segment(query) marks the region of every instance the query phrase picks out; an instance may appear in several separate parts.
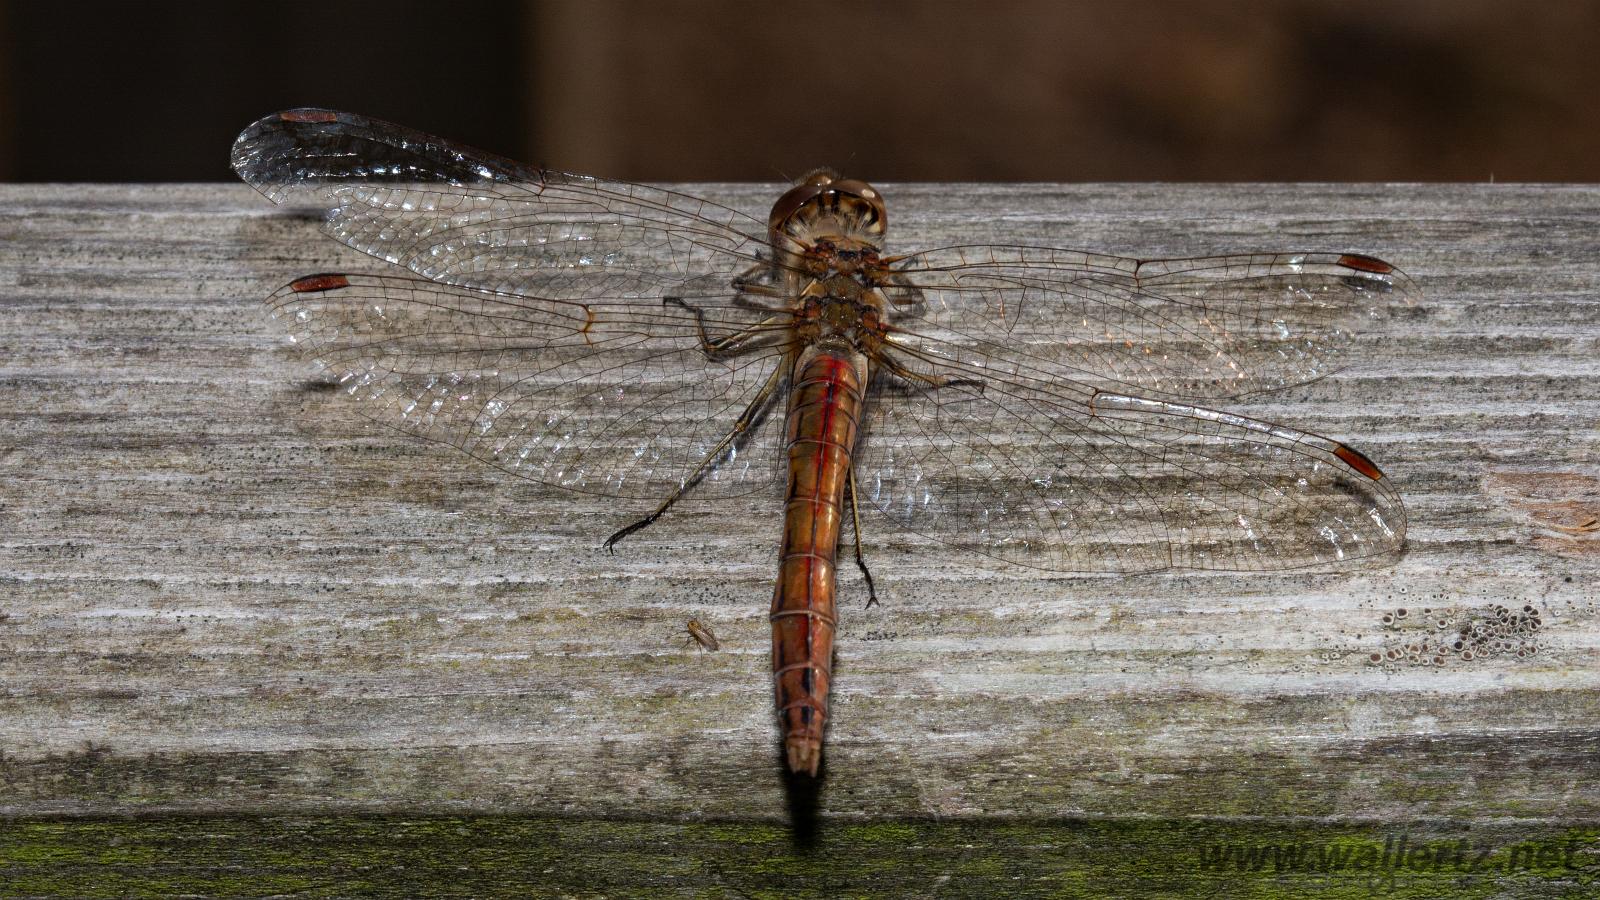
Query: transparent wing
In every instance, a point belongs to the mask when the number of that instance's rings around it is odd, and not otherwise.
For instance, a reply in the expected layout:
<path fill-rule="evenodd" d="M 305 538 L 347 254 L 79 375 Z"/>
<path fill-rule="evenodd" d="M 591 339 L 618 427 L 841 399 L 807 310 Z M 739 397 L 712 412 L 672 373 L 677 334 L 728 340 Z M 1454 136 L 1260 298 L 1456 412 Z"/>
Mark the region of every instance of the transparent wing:
<path fill-rule="evenodd" d="M 635 299 L 657 302 L 689 283 L 706 284 L 706 276 L 720 275 L 723 286 L 763 255 L 765 225 L 744 213 L 696 197 L 642 185 L 533 168 L 393 124 L 353 114 L 319 109 L 296 109 L 265 117 L 244 130 L 233 145 L 232 166 L 241 178 L 278 204 L 298 195 L 328 207 L 325 231 L 349 246 L 444 283 L 558 300 Z"/>
<path fill-rule="evenodd" d="M 1365 457 L 1342 443 L 1298 430 L 1198 406 L 1175 398 L 1233 396 L 1300 382 L 1323 375 L 1348 326 L 1415 292 L 1408 279 L 1380 260 L 1345 254 L 1280 254 L 1144 262 L 1056 250 L 958 247 L 908 258 L 904 284 L 890 293 L 907 315 L 897 318 L 889 352 L 912 377 L 880 372 L 873 387 L 865 440 L 855 459 L 862 495 L 902 526 L 940 541 L 1019 564 L 1065 571 L 1143 572 L 1179 568 L 1258 571 L 1326 567 L 1393 552 L 1403 544 L 1406 514 L 1390 481 Z"/>
<path fill-rule="evenodd" d="M 1304 252 L 1142 260 L 1047 248 L 994 246 L 948 247 L 908 256 L 897 266 L 916 291 L 900 291 L 905 327 L 920 334 L 955 338 L 973 347 L 997 346 L 1038 355 L 1041 364 L 1079 381 L 1164 397 L 1209 400 L 1238 397 L 1313 380 L 1335 370 L 1353 332 L 1397 306 L 1411 303 L 1416 292 L 1409 278 L 1381 260 L 1354 254 Z"/>
<path fill-rule="evenodd" d="M 322 363 L 373 420 L 452 447 L 513 474 L 571 490 L 658 501 L 685 483 L 745 409 L 756 401 L 781 359 L 781 346 L 762 347 L 759 328 L 752 351 L 715 363 L 702 350 L 695 316 L 682 306 L 595 300 L 580 303 L 493 293 L 401 276 L 326 274 L 299 278 L 268 298 L 269 307 L 307 357 Z M 782 415 L 764 415 L 699 482 L 692 497 L 716 497 L 753 491 L 777 481 Z M 746 312 L 707 301 L 699 305 L 709 328 L 727 322 L 719 313 Z"/>
<path fill-rule="evenodd" d="M 1059 569 L 1140 571 L 1170 567 L 1265 569 L 1338 562 L 1395 549 L 1404 536 L 1404 509 L 1374 466 L 1338 442 L 1181 403 L 1175 398 L 1235 396 L 1318 377 L 1329 369 L 1351 326 L 1390 299 L 1410 297 L 1410 282 L 1382 262 L 1363 256 L 1307 254 L 1145 262 L 1035 248 L 967 247 L 904 257 L 890 352 L 911 371 L 958 380 L 942 387 L 880 375 L 858 465 L 878 506 L 914 530 L 1008 560 Z M 760 222 L 738 211 L 674 192 L 526 167 L 391 124 L 309 108 L 268 116 L 241 134 L 232 157 L 239 175 L 277 202 L 300 193 L 329 207 L 325 229 L 337 239 L 428 278 L 331 275 L 300 278 L 270 300 L 306 353 L 322 361 L 374 417 L 535 480 L 617 496 L 658 499 L 684 483 L 741 412 L 753 410 L 757 423 L 701 482 L 701 495 L 747 491 L 775 481 L 780 427 L 769 385 L 784 337 L 762 311 L 730 295 L 733 278 L 770 258 Z M 746 351 L 720 360 L 701 349 L 704 334 L 745 334 Z"/>
<path fill-rule="evenodd" d="M 240 133 L 231 156 L 237 174 L 275 202 L 298 198 L 327 206 L 324 230 L 343 243 L 429 278 L 328 275 L 298 279 L 268 300 L 306 354 L 329 368 L 375 420 L 450 445 L 520 476 L 568 488 L 641 499 L 662 499 L 680 486 L 762 392 L 781 355 L 781 333 L 762 324 L 767 314 L 737 300 L 731 284 L 763 256 L 762 223 L 736 210 L 676 192 L 529 167 L 397 125 L 343 112 L 301 108 L 265 117 Z M 726 451 L 692 496 L 708 497 L 757 489 L 778 479 L 780 423 L 770 414 Z M 732 358 L 713 359 L 702 350 L 701 324 L 711 336 L 747 333 L 748 350 Z"/>

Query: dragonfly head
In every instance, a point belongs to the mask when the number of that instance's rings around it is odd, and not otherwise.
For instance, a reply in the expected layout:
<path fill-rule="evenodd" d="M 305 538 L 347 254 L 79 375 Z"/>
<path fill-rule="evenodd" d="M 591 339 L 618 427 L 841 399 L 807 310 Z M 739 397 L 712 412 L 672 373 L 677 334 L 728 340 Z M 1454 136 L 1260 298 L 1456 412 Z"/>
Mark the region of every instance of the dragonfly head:
<path fill-rule="evenodd" d="M 769 228 L 773 243 L 781 245 L 796 241 L 801 247 L 811 247 L 823 239 L 838 245 L 853 245 L 881 249 L 887 223 L 886 208 L 881 194 L 865 181 L 841 178 L 833 169 L 818 169 L 809 174 L 777 200 L 769 216 Z"/>

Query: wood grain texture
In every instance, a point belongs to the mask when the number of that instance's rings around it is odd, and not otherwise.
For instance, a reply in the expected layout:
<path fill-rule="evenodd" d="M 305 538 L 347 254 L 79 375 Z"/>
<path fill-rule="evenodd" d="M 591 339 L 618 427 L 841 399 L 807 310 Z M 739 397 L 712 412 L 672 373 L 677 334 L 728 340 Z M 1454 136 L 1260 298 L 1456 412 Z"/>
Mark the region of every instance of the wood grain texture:
<path fill-rule="evenodd" d="M 607 556 L 600 541 L 644 510 L 527 484 L 368 424 L 283 346 L 259 301 L 295 275 L 384 267 L 321 236 L 312 215 L 273 209 L 243 186 L 0 186 L 0 813 L 479 811 L 600 818 L 784 820 L 787 810 L 770 695 L 767 626 L 781 510 L 761 499 L 680 509 Z M 1071 577 L 925 554 L 885 528 L 865 536 L 884 603 L 868 610 L 859 576 L 843 570 L 833 718 L 817 814 L 827 821 L 948 817 L 1437 817 L 1558 822 L 1600 817 L 1600 538 L 1554 530 L 1600 511 L 1600 188 L 1581 186 L 890 185 L 893 250 L 972 240 L 1028 242 L 1148 256 L 1271 249 L 1351 250 L 1388 258 L 1416 278 L 1423 301 L 1362 338 L 1345 372 L 1236 408 L 1348 441 L 1381 463 L 1409 505 L 1410 545 L 1398 563 L 1340 575 Z M 1436 663 L 1405 648 L 1472 624 L 1514 647 Z M 691 189 L 762 211 L 774 187 L 697 185 Z M 708 624 L 723 646 L 713 654 L 684 646 L 686 619 Z"/>

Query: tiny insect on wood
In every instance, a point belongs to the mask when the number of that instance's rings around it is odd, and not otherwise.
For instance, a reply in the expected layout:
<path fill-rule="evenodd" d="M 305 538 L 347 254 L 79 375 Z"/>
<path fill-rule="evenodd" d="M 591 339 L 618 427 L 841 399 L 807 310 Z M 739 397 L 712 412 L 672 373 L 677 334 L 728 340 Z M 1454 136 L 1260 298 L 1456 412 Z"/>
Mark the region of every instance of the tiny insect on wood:
<path fill-rule="evenodd" d="M 696 644 L 704 650 L 715 651 L 720 649 L 720 644 L 711 629 L 707 626 L 695 619 L 689 619 L 686 624 L 686 629 L 690 642 Z"/>

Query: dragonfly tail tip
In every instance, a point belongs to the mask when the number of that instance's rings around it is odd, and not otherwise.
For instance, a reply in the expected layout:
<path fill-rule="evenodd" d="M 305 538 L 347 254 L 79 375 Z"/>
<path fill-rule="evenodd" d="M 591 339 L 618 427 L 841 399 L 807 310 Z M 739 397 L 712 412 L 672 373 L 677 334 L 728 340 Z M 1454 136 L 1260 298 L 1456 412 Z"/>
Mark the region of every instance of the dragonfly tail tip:
<path fill-rule="evenodd" d="M 787 758 L 789 769 L 796 774 L 801 774 L 813 777 L 817 775 L 820 763 L 821 749 L 820 745 L 815 741 L 803 740 L 791 740 L 786 743 Z"/>

